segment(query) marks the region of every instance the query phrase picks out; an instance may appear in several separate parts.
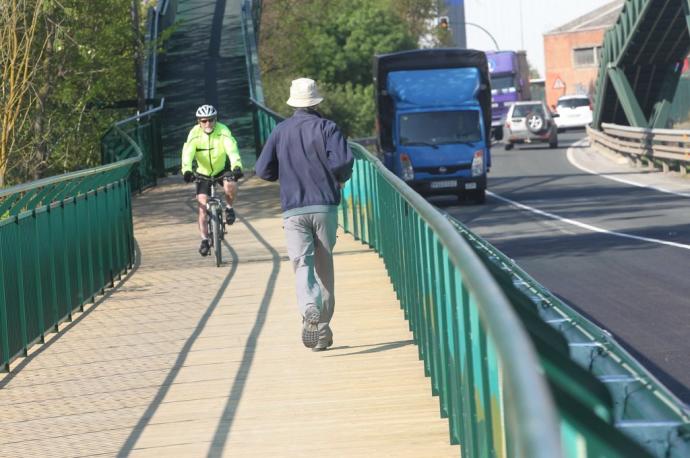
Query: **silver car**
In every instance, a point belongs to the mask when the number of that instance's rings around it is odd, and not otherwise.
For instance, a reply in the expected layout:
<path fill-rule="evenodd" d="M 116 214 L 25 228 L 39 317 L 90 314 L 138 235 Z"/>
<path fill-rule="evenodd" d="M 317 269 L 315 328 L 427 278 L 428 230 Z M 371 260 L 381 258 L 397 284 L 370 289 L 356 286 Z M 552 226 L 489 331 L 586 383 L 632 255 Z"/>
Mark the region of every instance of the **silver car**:
<path fill-rule="evenodd" d="M 554 120 L 559 115 L 549 111 L 544 103 L 540 101 L 525 101 L 523 102 L 517 102 L 512 105 L 507 113 L 505 122 L 503 128 L 503 139 L 506 151 L 512 149 L 515 144 L 522 143 L 548 143 L 550 148 L 556 148 L 558 145 L 558 129 Z"/>

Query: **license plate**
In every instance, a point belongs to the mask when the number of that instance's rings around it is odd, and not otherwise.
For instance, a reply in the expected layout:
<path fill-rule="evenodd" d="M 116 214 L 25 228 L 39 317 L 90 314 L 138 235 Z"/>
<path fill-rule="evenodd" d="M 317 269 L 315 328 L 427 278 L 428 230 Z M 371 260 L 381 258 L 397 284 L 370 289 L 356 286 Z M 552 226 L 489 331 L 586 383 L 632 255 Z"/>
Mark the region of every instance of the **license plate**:
<path fill-rule="evenodd" d="M 457 185 L 457 181 L 455 180 L 443 180 L 441 181 L 434 181 L 430 183 L 430 187 L 433 189 L 445 188 L 449 188 L 456 187 Z"/>
<path fill-rule="evenodd" d="M 471 182 L 467 182 L 469 183 L 465 183 L 465 189 L 472 190 L 477 188 L 477 183 Z"/>

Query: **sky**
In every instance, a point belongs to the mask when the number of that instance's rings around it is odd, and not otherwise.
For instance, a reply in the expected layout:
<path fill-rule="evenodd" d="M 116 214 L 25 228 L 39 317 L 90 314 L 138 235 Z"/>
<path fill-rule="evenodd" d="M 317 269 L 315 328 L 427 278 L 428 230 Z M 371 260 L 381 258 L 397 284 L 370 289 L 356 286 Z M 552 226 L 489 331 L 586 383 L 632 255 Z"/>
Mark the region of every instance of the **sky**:
<path fill-rule="evenodd" d="M 543 79 L 544 72 L 543 34 L 610 2 L 610 0 L 465 0 L 465 21 L 484 28 L 492 35 L 502 50 L 514 50 L 523 49 L 527 51 L 527 57 L 530 64 L 538 70 Z M 475 26 L 466 25 L 467 47 L 480 50 L 494 50 L 495 46 L 487 33 Z"/>

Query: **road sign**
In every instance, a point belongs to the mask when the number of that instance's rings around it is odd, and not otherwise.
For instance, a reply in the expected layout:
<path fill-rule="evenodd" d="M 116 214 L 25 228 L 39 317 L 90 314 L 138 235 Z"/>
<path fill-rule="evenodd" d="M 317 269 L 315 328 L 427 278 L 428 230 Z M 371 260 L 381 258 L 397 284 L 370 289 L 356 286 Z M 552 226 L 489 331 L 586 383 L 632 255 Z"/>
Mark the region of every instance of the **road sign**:
<path fill-rule="evenodd" d="M 561 77 L 556 77 L 553 84 L 553 89 L 564 89 L 566 86 L 562 79 L 559 78 Z"/>

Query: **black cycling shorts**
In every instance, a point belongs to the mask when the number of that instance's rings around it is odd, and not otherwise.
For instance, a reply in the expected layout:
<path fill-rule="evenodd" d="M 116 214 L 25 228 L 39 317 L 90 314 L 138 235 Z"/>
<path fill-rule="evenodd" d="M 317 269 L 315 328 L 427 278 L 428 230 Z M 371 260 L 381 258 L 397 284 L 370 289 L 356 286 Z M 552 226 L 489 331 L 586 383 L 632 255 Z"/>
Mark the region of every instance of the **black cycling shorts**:
<path fill-rule="evenodd" d="M 211 185 L 211 181 L 204 178 L 210 178 L 206 176 L 199 174 L 198 179 L 196 183 L 196 195 L 201 194 L 210 195 Z M 222 176 L 226 176 L 226 179 L 232 179 L 231 165 L 228 157 L 226 158 L 223 171 L 213 176 L 213 178 L 217 178 Z"/>
<path fill-rule="evenodd" d="M 196 183 L 196 194 L 204 194 L 208 196 L 211 194 L 211 180 L 202 175 L 198 175 L 198 179 Z M 224 176 L 228 180 L 232 180 L 232 173 L 229 171 L 224 171 L 212 177 L 217 178 Z M 217 192 L 218 193 L 224 193 L 224 191 Z"/>

